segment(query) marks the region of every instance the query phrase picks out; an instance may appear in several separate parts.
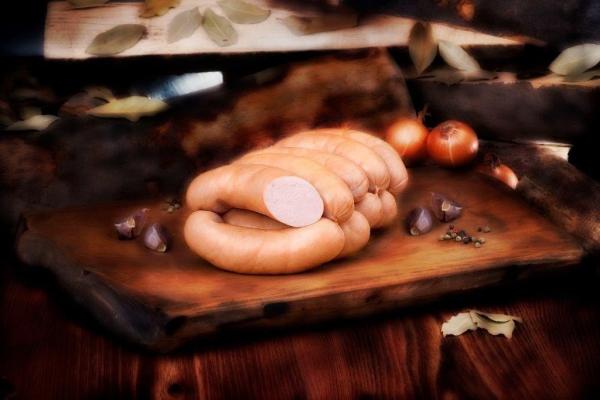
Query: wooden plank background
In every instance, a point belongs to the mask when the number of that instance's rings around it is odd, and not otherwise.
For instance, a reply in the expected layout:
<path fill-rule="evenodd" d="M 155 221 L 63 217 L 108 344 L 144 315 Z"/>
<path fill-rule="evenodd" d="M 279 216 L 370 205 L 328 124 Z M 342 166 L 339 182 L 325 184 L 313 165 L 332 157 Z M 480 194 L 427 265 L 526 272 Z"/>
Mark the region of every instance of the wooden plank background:
<path fill-rule="evenodd" d="M 272 8 L 272 15 L 262 23 L 249 25 L 234 25 L 240 36 L 237 43 L 228 47 L 220 47 L 213 43 L 200 28 L 190 37 L 171 44 L 166 42 L 166 30 L 171 19 L 180 12 L 196 6 L 202 11 L 210 5 L 216 13 L 222 13 L 213 0 L 182 0 L 181 5 L 162 16 L 148 19 L 138 17 L 143 3 L 109 3 L 103 7 L 73 10 L 66 1 L 50 2 L 48 6 L 44 44 L 44 56 L 50 58 L 81 59 L 91 57 L 84 51 L 96 35 L 120 24 L 144 24 L 148 30 L 148 35 L 134 46 L 116 56 L 164 55 L 206 53 L 230 53 L 269 52 L 340 49 L 406 45 L 409 32 L 415 20 L 400 17 L 377 15 L 363 19 L 358 27 L 349 29 L 304 36 L 295 36 L 279 20 L 291 14 L 288 10 L 280 8 Z M 435 24 L 434 29 L 435 36 L 462 45 L 519 45 L 523 39 L 498 37 L 441 24 Z"/>
<path fill-rule="evenodd" d="M 4 259 L 1 263 L 0 323 L 3 328 L 0 343 L 0 398 L 61 400 L 82 399 L 362 399 L 435 398 L 562 399 L 599 398 L 598 372 L 600 367 L 600 294 L 598 277 L 580 273 L 503 289 L 488 289 L 440 301 L 434 305 L 346 323 L 282 331 L 265 330 L 260 336 L 238 335 L 222 338 L 216 342 L 200 343 L 184 351 L 166 356 L 148 354 L 115 341 L 43 280 L 17 279 L 13 274 L 14 261 Z M 511 340 L 477 331 L 458 337 L 442 337 L 439 326 L 454 313 L 472 307 L 522 316 L 525 322 L 518 325 Z"/>

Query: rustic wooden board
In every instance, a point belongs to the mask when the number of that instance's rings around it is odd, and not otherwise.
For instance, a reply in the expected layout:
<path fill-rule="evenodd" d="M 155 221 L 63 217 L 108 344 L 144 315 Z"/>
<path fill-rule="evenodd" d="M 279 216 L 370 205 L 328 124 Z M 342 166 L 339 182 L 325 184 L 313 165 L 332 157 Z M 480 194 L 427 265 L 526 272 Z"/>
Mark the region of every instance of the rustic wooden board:
<path fill-rule="evenodd" d="M 513 192 L 471 172 L 453 172 L 429 168 L 412 170 L 411 184 L 400 200 L 400 216 L 416 205 L 429 201 L 431 191 L 443 192 L 464 204 L 466 211 L 457 226 L 473 231 L 480 225 L 490 225 L 494 231 L 486 235 L 487 243 L 481 248 L 454 242 L 441 242 L 437 239 L 447 225 L 438 225 L 429 235 L 411 238 L 399 222 L 386 231 L 373 236 L 368 246 L 356 257 L 327 264 L 311 272 L 290 276 L 248 276 L 221 271 L 202 261 L 187 249 L 182 239 L 181 225 L 186 215 L 185 210 L 169 214 L 153 206 L 152 218 L 165 224 L 174 236 L 172 250 L 166 254 L 155 254 L 145 249 L 139 241 L 117 241 L 110 221 L 135 208 L 153 205 L 149 203 L 74 209 L 25 216 L 25 226 L 17 244 L 18 255 L 26 264 L 43 266 L 53 272 L 61 285 L 110 329 L 136 343 L 161 351 L 170 350 L 194 338 L 245 328 L 286 326 L 334 318 L 354 317 L 434 299 L 446 294 L 516 279 L 557 267 L 578 263 L 583 251 L 570 237 L 533 211 Z"/>
<path fill-rule="evenodd" d="M 415 20 L 393 16 L 373 15 L 361 20 L 360 25 L 355 28 L 304 36 L 295 36 L 281 23 L 280 19 L 297 12 L 293 12 L 283 8 L 268 6 L 272 11 L 271 16 L 262 23 L 251 25 L 234 25 L 240 36 L 237 43 L 228 47 L 220 47 L 210 41 L 202 29 L 198 29 L 192 36 L 172 44 L 166 43 L 166 30 L 171 19 L 178 13 L 196 6 L 202 11 L 209 6 L 220 13 L 213 0 L 182 0 L 178 7 L 162 16 L 148 19 L 138 17 L 143 3 L 110 3 L 103 7 L 73 10 L 66 1 L 48 3 L 44 45 L 44 56 L 49 58 L 81 59 L 91 57 L 84 51 L 96 35 L 119 24 L 144 24 L 148 30 L 148 36 L 132 47 L 116 56 L 163 55 L 205 53 L 238 53 L 367 48 L 406 45 L 409 32 Z M 436 36 L 463 45 L 521 45 L 524 39 L 493 36 L 437 23 L 433 28 Z M 265 2 L 255 1 L 258 5 Z"/>
<path fill-rule="evenodd" d="M 532 78 L 519 78 L 512 73 L 502 73 L 498 79 L 483 81 L 473 81 L 450 85 L 436 78 L 436 73 L 450 71 L 446 69 L 434 70 L 430 77 L 417 78 L 407 77 L 406 83 L 417 108 L 428 103 L 431 116 L 426 122 L 433 126 L 448 119 L 468 120 L 481 137 L 494 140 L 508 141 L 513 140 L 546 140 L 572 143 L 598 129 L 600 125 L 600 117 L 595 106 L 600 100 L 600 79 L 578 82 L 564 82 L 561 77 L 550 75 Z"/>

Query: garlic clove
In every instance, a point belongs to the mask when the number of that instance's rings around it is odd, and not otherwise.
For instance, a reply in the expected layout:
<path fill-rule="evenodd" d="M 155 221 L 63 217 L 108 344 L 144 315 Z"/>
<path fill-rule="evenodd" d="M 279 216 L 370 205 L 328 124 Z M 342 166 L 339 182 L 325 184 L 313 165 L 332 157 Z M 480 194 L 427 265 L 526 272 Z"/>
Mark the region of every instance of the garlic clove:
<path fill-rule="evenodd" d="M 167 251 L 169 246 L 169 239 L 168 234 L 165 228 L 161 225 L 157 223 L 154 223 L 147 228 L 144 232 L 143 240 L 146 247 L 152 250 L 163 253 Z"/>
<path fill-rule="evenodd" d="M 432 193 L 432 197 L 431 202 L 432 209 L 435 215 L 440 221 L 445 222 L 449 222 L 454 220 L 460 217 L 462 213 L 463 207 L 456 202 L 439 193 Z"/>
<path fill-rule="evenodd" d="M 433 224 L 431 213 L 427 208 L 419 207 L 412 210 L 408 215 L 406 219 L 407 228 L 410 234 L 414 236 L 420 235 L 431 231 Z"/>
<path fill-rule="evenodd" d="M 142 208 L 144 209 L 137 210 L 132 214 L 121 219 L 117 221 L 114 225 L 118 235 L 119 239 L 124 240 L 132 239 L 140 235 L 146 224 L 148 208 Z"/>

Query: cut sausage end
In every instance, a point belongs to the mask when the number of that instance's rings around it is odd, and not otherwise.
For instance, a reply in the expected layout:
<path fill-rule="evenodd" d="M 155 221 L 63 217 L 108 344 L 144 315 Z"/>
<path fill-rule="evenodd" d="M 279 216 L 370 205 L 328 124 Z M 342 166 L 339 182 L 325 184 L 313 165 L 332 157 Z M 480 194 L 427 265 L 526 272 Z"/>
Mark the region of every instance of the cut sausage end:
<path fill-rule="evenodd" d="M 318 221 L 323 215 L 324 209 L 324 205 L 323 201 L 315 187 L 305 180 L 301 178 L 293 176 L 284 176 L 275 179 L 268 184 L 263 194 L 264 203 L 267 209 L 273 218 L 287 225 L 294 227 L 302 227 L 310 225 Z"/>

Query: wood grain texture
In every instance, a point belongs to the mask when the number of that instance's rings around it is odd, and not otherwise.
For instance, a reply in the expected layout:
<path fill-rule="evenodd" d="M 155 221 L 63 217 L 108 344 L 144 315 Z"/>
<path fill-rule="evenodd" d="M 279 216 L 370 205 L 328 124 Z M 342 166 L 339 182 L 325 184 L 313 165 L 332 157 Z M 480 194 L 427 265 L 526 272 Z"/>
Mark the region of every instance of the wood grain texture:
<path fill-rule="evenodd" d="M 432 305 L 373 318 L 274 333 L 269 330 L 261 331 L 260 336 L 236 335 L 169 355 L 153 355 L 138 351 L 113 340 L 81 311 L 44 279 L 16 279 L 12 272 L 14 265 L 3 260 L 3 289 L 0 293 L 0 322 L 3 327 L 0 345 L 0 395 L 22 399 L 123 399 L 142 398 L 165 399 L 183 398 L 188 399 L 353 399 L 444 398 L 555 399 L 598 398 L 600 391 L 597 378 L 600 365 L 600 325 L 598 279 L 582 274 L 540 281 L 536 280 L 501 290 L 489 289 L 459 295 Z M 443 338 L 440 333 L 441 322 L 458 312 L 472 308 L 518 315 L 524 319 L 511 340 L 476 332 L 457 337 Z"/>
<path fill-rule="evenodd" d="M 497 154 L 502 161 L 514 170 L 520 179 L 516 191 L 531 204 L 540 210 L 559 226 L 578 238 L 587 252 L 600 255 L 600 214 L 599 210 L 600 198 L 600 183 L 584 174 L 573 165 L 567 161 L 569 147 L 565 147 L 539 144 L 515 144 L 495 142 L 485 142 L 480 150 Z"/>
<path fill-rule="evenodd" d="M 514 74 L 506 74 L 498 80 L 463 82 L 451 86 L 432 77 L 426 77 L 418 79 L 407 78 L 406 82 L 416 107 L 428 104 L 431 117 L 426 122 L 433 126 L 449 119 L 468 121 L 481 138 L 504 141 L 519 140 L 546 140 L 573 143 L 578 139 L 589 135 L 600 127 L 600 116 L 593 105 L 600 103 L 600 80 L 593 80 L 568 84 L 555 79 L 518 77 Z M 546 65 L 540 70 L 545 71 Z"/>
<path fill-rule="evenodd" d="M 177 8 L 160 17 L 146 19 L 138 17 L 142 3 L 111 3 L 103 7 L 77 10 L 71 9 L 67 2 L 49 2 L 48 7 L 44 44 L 44 55 L 48 58 L 81 59 L 91 57 L 84 51 L 96 35 L 119 24 L 144 24 L 148 30 L 148 36 L 131 48 L 117 55 L 119 57 L 146 55 L 169 55 L 173 54 L 270 52 L 339 49 L 349 49 L 406 45 L 409 32 L 415 20 L 393 16 L 373 15 L 361 20 L 360 25 L 355 28 L 304 36 L 293 35 L 279 20 L 293 13 L 280 6 L 273 8 L 271 16 L 263 22 L 255 25 L 234 25 L 240 36 L 237 43 L 228 47 L 220 47 L 213 43 L 201 29 L 188 38 L 171 44 L 166 42 L 166 30 L 171 19 L 179 12 L 197 6 L 202 11 L 209 6 L 220 13 L 212 0 L 183 0 Z M 436 24 L 433 31 L 438 36 L 462 45 L 520 45 L 524 39 L 492 36 L 442 24 Z"/>
<path fill-rule="evenodd" d="M 51 271 L 63 287 L 104 325 L 129 340 L 156 350 L 166 351 L 179 346 L 193 338 L 247 329 L 260 329 L 302 324 L 335 318 L 349 318 L 431 300 L 445 294 L 522 278 L 560 266 L 576 264 L 582 256 L 582 250 L 578 244 L 532 210 L 514 193 L 476 174 L 468 172 L 453 172 L 432 168 L 412 170 L 410 186 L 400 199 L 400 217 L 417 205 L 429 203 L 431 191 L 443 192 L 462 203 L 467 208 L 457 226 L 473 232 L 480 226 L 490 225 L 494 232 L 487 235 L 487 244 L 480 249 L 460 243 L 439 242 L 438 237 L 447 227 L 440 224 L 427 236 L 410 238 L 400 221 L 388 230 L 373 237 L 365 249 L 356 257 L 327 264 L 310 272 L 289 276 L 252 276 L 229 273 L 212 267 L 190 252 L 183 242 L 181 228 L 188 210 L 169 214 L 149 204 L 75 209 L 30 215 L 25 218 L 26 230 L 20 236 L 17 246 L 20 258 L 29 265 L 40 265 Z M 139 241 L 117 241 L 110 222 L 140 206 L 151 206 L 151 220 L 160 220 L 173 235 L 173 247 L 166 255 L 147 251 Z"/>

